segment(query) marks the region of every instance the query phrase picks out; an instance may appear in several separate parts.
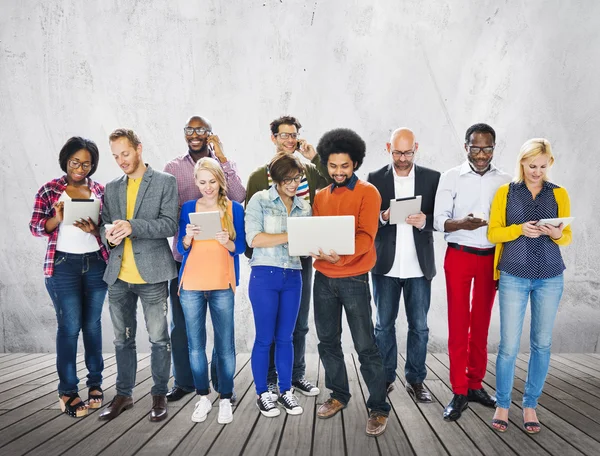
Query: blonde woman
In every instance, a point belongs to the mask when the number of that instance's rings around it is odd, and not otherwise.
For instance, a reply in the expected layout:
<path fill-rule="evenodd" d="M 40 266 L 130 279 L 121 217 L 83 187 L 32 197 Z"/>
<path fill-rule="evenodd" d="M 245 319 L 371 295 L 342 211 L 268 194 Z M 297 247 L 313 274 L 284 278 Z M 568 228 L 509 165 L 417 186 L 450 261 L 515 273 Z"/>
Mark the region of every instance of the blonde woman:
<path fill-rule="evenodd" d="M 537 401 L 542 392 L 549 366 L 553 325 L 563 290 L 563 272 L 565 268 L 559 247 L 569 245 L 572 239 L 571 227 L 561 224 L 556 227 L 549 225 L 535 226 L 540 219 L 570 216 L 570 203 L 567 190 L 548 181 L 547 172 L 554 162 L 551 146 L 547 139 L 531 139 L 522 146 L 518 157 L 515 181 L 499 187 L 492 204 L 488 232 L 490 242 L 497 244 L 495 259 L 495 278 L 499 280 L 499 299 L 501 326 L 501 337 L 496 366 L 496 410 L 492 423 L 493 428 L 500 432 L 506 431 L 513 384 L 515 363 L 519 350 L 524 318 L 528 302 L 531 303 L 530 357 L 523 398 L 524 429 L 529 433 L 538 433 L 541 429 L 536 413 Z"/>
<path fill-rule="evenodd" d="M 199 199 L 184 203 L 181 210 L 178 243 L 178 249 L 183 257 L 179 280 L 179 293 L 187 330 L 190 362 L 197 395 L 201 396 L 197 403 L 191 419 L 195 422 L 203 422 L 212 408 L 208 395 L 210 391 L 209 384 L 208 364 L 206 354 L 206 311 L 209 307 L 214 330 L 214 347 L 218 359 L 217 368 L 220 396 L 218 422 L 223 425 L 232 421 L 231 399 L 233 392 L 233 379 L 235 371 L 234 304 L 234 291 L 239 282 L 239 254 L 245 251 L 244 211 L 240 203 L 227 199 L 226 178 L 220 165 L 215 159 L 206 157 L 199 160 L 194 167 L 195 182 L 202 195 Z M 200 227 L 190 223 L 189 213 L 219 211 L 221 215 L 222 230 L 212 240 L 194 240 L 194 236 L 200 233 Z"/>

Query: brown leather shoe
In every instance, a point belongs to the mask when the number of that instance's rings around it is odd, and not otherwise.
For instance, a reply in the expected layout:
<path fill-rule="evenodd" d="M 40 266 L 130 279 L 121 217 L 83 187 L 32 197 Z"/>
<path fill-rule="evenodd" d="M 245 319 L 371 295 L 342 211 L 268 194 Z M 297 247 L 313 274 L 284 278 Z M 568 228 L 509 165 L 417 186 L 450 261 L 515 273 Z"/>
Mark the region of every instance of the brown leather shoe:
<path fill-rule="evenodd" d="M 130 396 L 116 395 L 111 402 L 99 415 L 99 420 L 111 420 L 121 414 L 125 410 L 132 408 L 134 404 L 133 398 Z"/>
<path fill-rule="evenodd" d="M 385 430 L 387 425 L 387 421 L 388 417 L 380 413 L 381 412 L 371 411 L 368 419 L 366 428 L 366 432 L 368 436 L 378 436 L 382 434 Z"/>
<path fill-rule="evenodd" d="M 330 418 L 337 414 L 338 412 L 347 406 L 336 399 L 330 398 L 318 408 L 317 413 L 318 418 L 325 419 Z"/>
<path fill-rule="evenodd" d="M 416 402 L 425 403 L 431 403 L 432 399 L 430 394 L 424 387 L 423 383 L 419 383 L 411 384 L 407 382 L 406 385 L 406 390 L 413 398 Z"/>
<path fill-rule="evenodd" d="M 167 416 L 167 402 L 166 395 L 152 395 L 152 407 L 149 418 L 153 422 L 158 422 L 164 420 Z"/>

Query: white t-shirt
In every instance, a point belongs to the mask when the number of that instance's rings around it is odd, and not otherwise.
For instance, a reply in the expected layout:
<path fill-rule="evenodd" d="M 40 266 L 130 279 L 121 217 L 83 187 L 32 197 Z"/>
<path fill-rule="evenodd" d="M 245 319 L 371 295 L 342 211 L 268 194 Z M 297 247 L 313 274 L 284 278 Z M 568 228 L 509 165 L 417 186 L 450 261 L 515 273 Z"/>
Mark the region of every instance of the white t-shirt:
<path fill-rule="evenodd" d="M 89 233 L 84 232 L 79 228 L 73 225 L 67 225 L 61 222 L 58 228 L 59 229 L 56 250 L 59 251 L 69 253 L 80 254 L 98 251 L 100 247 L 95 236 Z M 59 201 L 65 201 L 71 199 L 64 190 L 59 199 Z M 92 193 L 89 198 L 96 199 L 95 195 Z"/>

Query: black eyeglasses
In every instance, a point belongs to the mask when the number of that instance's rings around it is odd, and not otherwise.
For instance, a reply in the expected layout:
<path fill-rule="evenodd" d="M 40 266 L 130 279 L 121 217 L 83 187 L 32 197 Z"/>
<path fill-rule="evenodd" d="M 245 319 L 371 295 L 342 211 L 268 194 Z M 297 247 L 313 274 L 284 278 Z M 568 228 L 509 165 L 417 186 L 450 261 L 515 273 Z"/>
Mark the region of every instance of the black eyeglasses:
<path fill-rule="evenodd" d="M 409 159 L 413 157 L 415 153 L 414 148 L 413 150 L 405 151 L 400 151 L 394 150 L 391 152 L 394 157 L 397 158 L 404 156 Z"/>
<path fill-rule="evenodd" d="M 195 132 L 200 136 L 202 136 L 206 134 L 210 134 L 212 133 L 209 129 L 202 127 L 198 128 L 188 127 L 184 127 L 184 131 L 187 136 L 191 136 Z"/>
<path fill-rule="evenodd" d="M 298 133 L 287 133 L 285 132 L 281 133 L 277 133 L 273 135 L 284 140 L 291 138 L 293 139 L 297 139 L 298 135 Z"/>
<path fill-rule="evenodd" d="M 494 150 L 494 146 L 484 147 L 471 146 L 467 146 L 468 150 L 471 155 L 477 155 L 481 152 L 482 152 L 487 155 L 491 155 L 492 154 Z"/>
<path fill-rule="evenodd" d="M 285 185 L 288 185 L 292 183 L 292 182 L 299 183 L 301 182 L 304 176 L 303 174 L 300 174 L 292 178 L 286 178 L 282 179 L 282 183 Z"/>
<path fill-rule="evenodd" d="M 71 169 L 77 169 L 81 167 L 83 171 L 89 171 L 93 165 L 89 162 L 82 163 L 77 160 L 70 160 L 69 159 L 68 164 Z"/>

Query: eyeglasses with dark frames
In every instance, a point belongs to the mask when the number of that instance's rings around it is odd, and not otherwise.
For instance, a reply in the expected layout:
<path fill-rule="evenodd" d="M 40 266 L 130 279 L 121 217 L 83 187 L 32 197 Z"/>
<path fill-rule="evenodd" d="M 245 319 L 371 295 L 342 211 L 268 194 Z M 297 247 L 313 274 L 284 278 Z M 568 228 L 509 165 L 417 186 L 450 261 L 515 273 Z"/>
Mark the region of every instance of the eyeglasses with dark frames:
<path fill-rule="evenodd" d="M 290 177 L 282 179 L 282 183 L 285 185 L 288 185 L 292 183 L 292 182 L 299 183 L 301 182 L 304 176 L 303 174 L 300 174 L 292 178 L 290 178 Z"/>
<path fill-rule="evenodd" d="M 68 160 L 68 164 L 71 169 L 77 169 L 81 167 L 83 171 L 88 171 L 92 168 L 92 163 L 88 162 L 86 162 L 82 163 L 77 160 Z"/>
<path fill-rule="evenodd" d="M 209 135 L 212 133 L 209 129 L 202 127 L 197 128 L 189 127 L 184 127 L 184 131 L 187 136 L 191 136 L 195 132 L 200 136 Z"/>
<path fill-rule="evenodd" d="M 277 133 L 273 135 L 281 139 L 285 140 L 290 138 L 295 139 L 299 138 L 298 137 L 298 133 L 291 133 L 284 132 L 280 133 Z"/>
<path fill-rule="evenodd" d="M 492 154 L 494 150 L 494 146 L 482 147 L 473 146 L 467 145 L 468 150 L 471 155 L 477 155 L 481 152 L 482 152 L 486 155 L 490 155 Z"/>
<path fill-rule="evenodd" d="M 392 155 L 396 158 L 400 158 L 400 157 L 404 156 L 409 159 L 413 157 L 415 153 L 415 151 L 416 150 L 412 149 L 408 151 L 399 151 L 395 150 L 391 151 Z"/>

